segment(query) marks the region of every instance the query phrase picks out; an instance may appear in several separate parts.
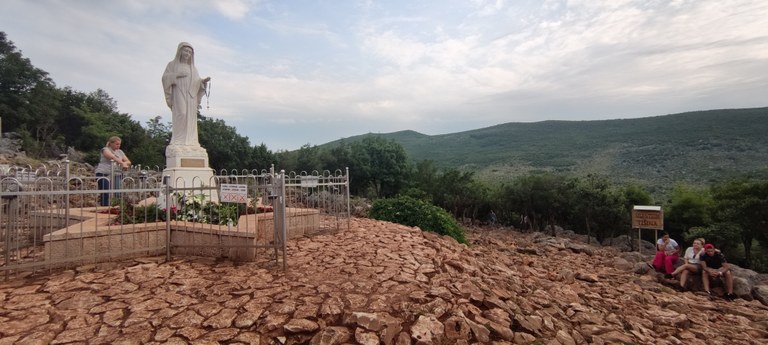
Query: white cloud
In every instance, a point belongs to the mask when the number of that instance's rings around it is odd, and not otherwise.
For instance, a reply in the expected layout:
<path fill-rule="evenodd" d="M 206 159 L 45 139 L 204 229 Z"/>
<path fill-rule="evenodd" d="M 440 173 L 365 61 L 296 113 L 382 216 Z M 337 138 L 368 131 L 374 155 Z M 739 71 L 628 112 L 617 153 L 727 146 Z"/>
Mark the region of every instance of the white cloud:
<path fill-rule="evenodd" d="M 407 67 L 419 61 L 422 57 L 426 48 L 423 43 L 398 36 L 395 32 L 383 32 L 367 36 L 363 42 L 364 48 L 384 60 L 395 64 L 401 67 Z"/>
<path fill-rule="evenodd" d="M 249 2 L 245 0 L 216 0 L 215 5 L 216 9 L 223 15 L 226 17 L 237 20 L 243 19 L 248 13 L 250 6 Z"/>
<path fill-rule="evenodd" d="M 483 0 L 474 0 L 473 3 L 479 8 L 476 13 L 479 17 L 491 16 L 495 14 L 502 10 L 504 6 L 505 0 L 489 0 L 491 1 Z"/>
<path fill-rule="evenodd" d="M 518 2 L 501 0 L 393 2 L 367 1 L 348 7 L 334 2 L 308 2 L 302 6 L 280 1 L 206 1 L 202 0 L 75 2 L 5 0 L 0 17 L 4 30 L 34 65 L 48 71 L 56 84 L 87 92 L 104 88 L 118 103 L 120 109 L 142 122 L 157 115 L 168 116 L 160 86 L 160 74 L 181 40 L 194 44 L 199 73 L 212 76 L 211 109 L 204 114 L 229 121 L 250 138 L 274 137 L 276 130 L 291 127 L 283 136 L 293 136 L 297 145 L 365 133 L 409 129 L 431 134 L 468 129 L 512 121 L 623 116 L 644 116 L 714 107 L 765 106 L 768 78 L 764 71 L 768 61 L 768 2 L 756 0 L 647 1 L 643 0 Z M 332 133 L 318 133 L 320 127 Z"/>

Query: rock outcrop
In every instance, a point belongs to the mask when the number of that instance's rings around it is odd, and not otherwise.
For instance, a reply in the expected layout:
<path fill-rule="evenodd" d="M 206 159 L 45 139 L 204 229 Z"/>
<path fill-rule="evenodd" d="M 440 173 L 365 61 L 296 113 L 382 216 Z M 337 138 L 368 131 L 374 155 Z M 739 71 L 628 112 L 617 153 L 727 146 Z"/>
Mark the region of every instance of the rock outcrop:
<path fill-rule="evenodd" d="M 595 246 L 540 234 L 523 234 L 507 230 L 469 230 L 470 247 L 449 238 L 390 223 L 355 218 L 349 230 L 289 241 L 287 273 L 261 262 L 243 264 L 199 258 L 176 258 L 169 262 L 156 258 L 79 267 L 73 270 L 28 276 L 0 283 L 0 344 L 52 343 L 285 344 L 470 344 L 479 343 L 512 344 L 532 343 L 549 344 L 760 344 L 768 342 L 768 308 L 759 301 L 713 299 L 693 293 L 679 293 L 658 282 L 652 273 L 635 274 L 635 260 L 623 257 L 616 248 Z"/>

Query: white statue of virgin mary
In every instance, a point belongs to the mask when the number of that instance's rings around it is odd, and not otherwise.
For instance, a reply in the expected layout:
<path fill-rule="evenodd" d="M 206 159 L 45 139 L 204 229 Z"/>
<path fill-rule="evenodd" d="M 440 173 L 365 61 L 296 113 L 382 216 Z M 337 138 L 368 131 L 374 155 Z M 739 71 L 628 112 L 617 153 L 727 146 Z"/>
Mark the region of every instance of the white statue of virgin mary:
<path fill-rule="evenodd" d="M 178 46 L 175 59 L 169 62 L 163 74 L 162 79 L 166 102 L 172 113 L 172 135 L 170 145 L 199 146 L 197 124 L 197 115 L 202 97 L 205 93 L 210 77 L 201 80 L 194 63 L 194 50 L 189 43 L 181 42 Z"/>

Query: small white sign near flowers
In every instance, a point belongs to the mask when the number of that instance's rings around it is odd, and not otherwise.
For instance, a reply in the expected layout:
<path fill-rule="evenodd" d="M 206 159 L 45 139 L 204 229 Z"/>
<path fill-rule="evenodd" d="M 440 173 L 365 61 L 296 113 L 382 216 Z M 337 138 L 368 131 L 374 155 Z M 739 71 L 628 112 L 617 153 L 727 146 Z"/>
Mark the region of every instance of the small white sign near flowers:
<path fill-rule="evenodd" d="M 246 184 L 220 184 L 220 201 L 222 202 L 243 203 L 247 203 L 247 194 L 248 188 Z"/>

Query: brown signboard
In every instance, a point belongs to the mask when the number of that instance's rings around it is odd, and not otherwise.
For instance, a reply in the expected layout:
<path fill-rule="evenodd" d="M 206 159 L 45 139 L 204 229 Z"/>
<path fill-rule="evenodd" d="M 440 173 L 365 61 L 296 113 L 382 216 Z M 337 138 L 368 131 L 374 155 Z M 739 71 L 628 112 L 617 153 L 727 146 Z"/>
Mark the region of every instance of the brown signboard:
<path fill-rule="evenodd" d="M 650 229 L 663 230 L 663 212 L 659 206 L 635 206 L 632 211 L 632 227 L 639 229 Z"/>

